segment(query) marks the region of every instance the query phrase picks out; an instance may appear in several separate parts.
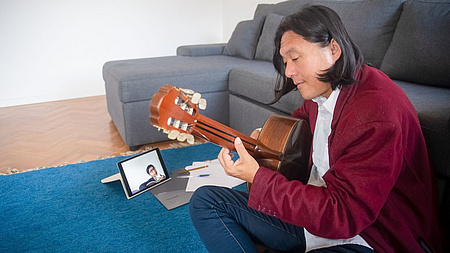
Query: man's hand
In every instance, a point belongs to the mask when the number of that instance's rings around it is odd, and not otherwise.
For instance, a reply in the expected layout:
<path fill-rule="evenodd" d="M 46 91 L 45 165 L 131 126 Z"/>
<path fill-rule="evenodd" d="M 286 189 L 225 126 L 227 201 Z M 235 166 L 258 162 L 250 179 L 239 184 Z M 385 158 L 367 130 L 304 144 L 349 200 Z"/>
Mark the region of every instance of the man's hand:
<path fill-rule="evenodd" d="M 218 156 L 218 158 L 227 175 L 235 177 L 241 179 L 250 183 L 252 183 L 255 175 L 260 166 L 257 162 L 247 151 L 240 138 L 236 138 L 234 144 L 236 150 L 239 155 L 239 159 L 235 161 L 232 160 L 232 155 L 229 149 L 223 147 Z M 255 130 L 250 137 L 255 138 L 254 135 L 255 132 L 259 130 Z"/>

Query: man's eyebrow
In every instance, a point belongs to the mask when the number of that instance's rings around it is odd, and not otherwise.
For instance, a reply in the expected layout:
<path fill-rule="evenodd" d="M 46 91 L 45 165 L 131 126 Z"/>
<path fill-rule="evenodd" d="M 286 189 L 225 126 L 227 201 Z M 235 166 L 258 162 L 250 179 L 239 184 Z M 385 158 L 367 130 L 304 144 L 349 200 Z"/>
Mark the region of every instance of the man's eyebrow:
<path fill-rule="evenodd" d="M 286 52 L 283 53 L 285 54 L 281 54 L 281 51 L 280 54 L 283 59 L 287 56 L 288 56 L 293 53 L 296 52 L 298 53 L 294 47 L 289 48 Z"/>
<path fill-rule="evenodd" d="M 293 52 L 294 50 L 295 49 L 291 47 L 290 49 L 289 47 L 289 51 L 288 49 L 285 54 L 289 54 Z"/>
<path fill-rule="evenodd" d="M 279 52 L 281 57 L 284 59 L 285 57 L 286 56 L 290 54 L 293 50 L 291 47 L 288 51 L 284 52 L 284 53 L 283 55 L 282 50 L 279 51 L 281 52 Z"/>

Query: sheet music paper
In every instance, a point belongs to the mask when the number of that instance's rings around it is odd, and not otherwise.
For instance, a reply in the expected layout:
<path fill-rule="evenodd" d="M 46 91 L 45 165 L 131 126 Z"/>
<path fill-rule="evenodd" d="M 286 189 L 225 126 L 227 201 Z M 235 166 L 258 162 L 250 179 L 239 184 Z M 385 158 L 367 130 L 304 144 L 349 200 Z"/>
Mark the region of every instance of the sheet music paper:
<path fill-rule="evenodd" d="M 221 186 L 231 188 L 239 185 L 246 182 L 243 180 L 239 179 L 226 175 L 226 174 L 218 159 L 213 160 L 201 162 L 194 162 L 192 165 L 185 168 L 187 170 L 197 168 L 203 166 L 209 166 L 204 168 L 196 170 L 190 171 L 190 177 L 186 187 L 186 192 L 193 192 L 198 188 L 204 185 L 210 185 Z M 201 177 L 197 177 L 200 175 L 204 175 L 209 173 L 209 176 Z"/>

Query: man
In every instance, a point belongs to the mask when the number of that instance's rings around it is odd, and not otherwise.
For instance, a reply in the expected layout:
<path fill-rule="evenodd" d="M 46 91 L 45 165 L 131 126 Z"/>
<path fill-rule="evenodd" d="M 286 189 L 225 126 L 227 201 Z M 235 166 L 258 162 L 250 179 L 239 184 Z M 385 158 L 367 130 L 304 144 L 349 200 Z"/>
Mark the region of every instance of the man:
<path fill-rule="evenodd" d="M 165 178 L 165 176 L 163 175 L 158 175 L 158 173 L 154 165 L 151 164 L 147 166 L 146 171 L 147 173 L 150 177 L 147 181 L 143 183 L 139 186 L 139 190 L 142 190 L 147 188 L 151 186 Z"/>
<path fill-rule="evenodd" d="M 337 14 L 329 8 L 321 6 L 306 6 L 297 13 L 285 18 L 278 29 L 275 40 L 274 64 L 281 77 L 276 90 L 276 100 L 294 88 L 298 89 L 306 102 L 291 115 L 308 120 L 313 134 L 312 167 L 307 186 L 298 181 L 289 181 L 279 173 L 260 166 L 255 159 L 248 154 L 239 139 L 234 140 L 240 159 L 233 161 L 229 150 L 223 148 L 218 157 L 227 174 L 253 183 L 249 194 L 218 187 L 204 187 L 197 190 L 191 199 L 190 210 L 192 221 L 207 249 L 213 252 L 256 252 L 254 241 L 273 249 L 286 251 L 335 252 L 442 252 L 436 214 L 432 172 L 430 167 L 425 143 L 416 113 L 412 105 L 400 88 L 381 72 L 364 64 L 360 51 L 350 38 Z"/>

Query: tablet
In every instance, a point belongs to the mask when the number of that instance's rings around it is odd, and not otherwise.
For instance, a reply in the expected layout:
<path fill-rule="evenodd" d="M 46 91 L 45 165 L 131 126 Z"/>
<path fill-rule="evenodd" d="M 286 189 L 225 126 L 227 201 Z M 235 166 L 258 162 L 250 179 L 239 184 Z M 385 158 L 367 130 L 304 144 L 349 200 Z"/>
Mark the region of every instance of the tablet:
<path fill-rule="evenodd" d="M 118 162 L 118 166 L 120 173 L 122 184 L 127 197 L 129 199 L 168 181 L 171 179 L 169 173 L 168 173 L 161 155 L 159 148 L 155 148 L 122 161 Z"/>

